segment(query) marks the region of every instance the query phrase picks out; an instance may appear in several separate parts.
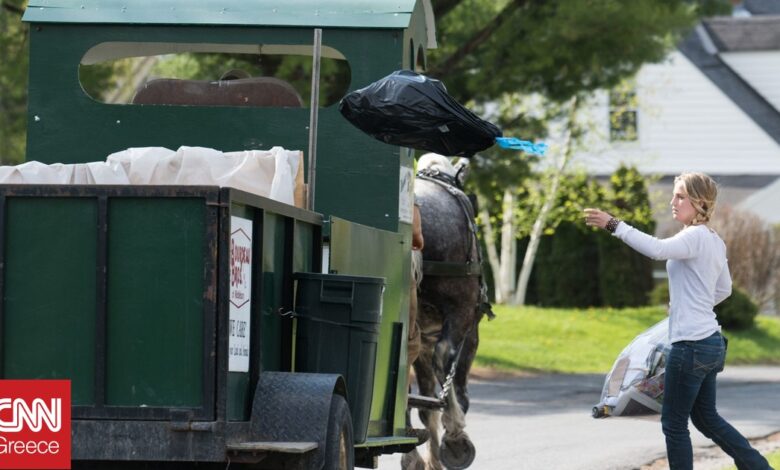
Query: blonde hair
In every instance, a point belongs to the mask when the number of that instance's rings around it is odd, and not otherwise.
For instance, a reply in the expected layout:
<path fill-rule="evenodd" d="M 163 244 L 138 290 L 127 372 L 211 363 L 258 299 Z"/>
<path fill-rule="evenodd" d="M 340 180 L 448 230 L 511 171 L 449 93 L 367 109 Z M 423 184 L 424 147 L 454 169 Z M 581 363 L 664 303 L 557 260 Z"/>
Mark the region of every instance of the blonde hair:
<path fill-rule="evenodd" d="M 683 173 L 675 178 L 674 183 L 682 182 L 688 197 L 697 213 L 690 224 L 694 225 L 705 224 L 710 221 L 715 208 L 718 190 L 717 185 L 711 177 L 703 173 Z"/>

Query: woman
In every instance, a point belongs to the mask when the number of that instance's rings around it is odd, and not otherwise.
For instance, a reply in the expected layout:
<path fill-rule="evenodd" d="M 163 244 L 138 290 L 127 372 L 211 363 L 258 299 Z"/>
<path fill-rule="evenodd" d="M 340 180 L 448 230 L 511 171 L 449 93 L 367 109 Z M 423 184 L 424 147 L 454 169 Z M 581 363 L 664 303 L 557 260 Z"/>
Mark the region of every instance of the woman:
<path fill-rule="evenodd" d="M 666 260 L 670 291 L 669 332 L 672 349 L 667 359 L 661 420 L 671 470 L 693 469 L 693 453 L 688 428 L 689 417 L 700 432 L 711 439 L 733 458 L 739 470 L 770 470 L 768 463 L 748 442 L 744 437 L 718 414 L 716 408 L 716 374 L 723 369 L 726 351 L 726 343 L 712 308 L 731 294 L 731 280 L 726 257 L 726 246 L 717 234 L 707 226 L 714 210 L 718 187 L 709 176 L 701 173 L 683 173 L 675 179 L 671 205 L 673 218 L 684 225 L 683 229 L 671 238 L 659 239 L 646 234 L 598 209 L 585 209 L 586 225 L 605 229 L 637 251 L 653 259 Z"/>

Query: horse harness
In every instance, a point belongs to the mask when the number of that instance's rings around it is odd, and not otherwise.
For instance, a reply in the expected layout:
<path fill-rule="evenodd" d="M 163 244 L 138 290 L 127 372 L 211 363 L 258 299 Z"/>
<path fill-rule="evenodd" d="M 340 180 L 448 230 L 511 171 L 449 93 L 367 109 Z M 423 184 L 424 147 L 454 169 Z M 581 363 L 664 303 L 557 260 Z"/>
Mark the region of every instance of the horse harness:
<path fill-rule="evenodd" d="M 468 223 L 469 229 L 467 235 L 466 246 L 470 247 L 466 262 L 454 262 L 423 259 L 423 265 L 422 270 L 423 276 L 446 277 L 478 277 L 480 285 L 480 298 L 475 308 L 480 313 L 488 315 L 489 321 L 495 317 L 487 296 L 487 287 L 482 272 L 482 256 L 477 237 L 477 230 L 474 206 L 467 196 L 458 178 L 435 170 L 426 169 L 416 172 L 418 178 L 435 183 L 446 190 L 459 204 Z M 466 340 L 472 329 L 476 326 L 476 321 L 464 335 L 457 349 L 454 361 L 438 395 L 438 399 L 443 402 L 450 393 L 458 362 Z"/>
<path fill-rule="evenodd" d="M 471 247 L 465 262 L 455 262 L 431 260 L 423 258 L 423 275 L 447 277 L 469 277 L 476 276 L 481 277 L 482 273 L 481 264 L 481 255 L 478 248 L 477 234 L 477 230 L 473 205 L 466 195 L 458 179 L 454 177 L 436 170 L 424 169 L 417 172 L 418 178 L 435 183 L 447 191 L 458 203 L 467 221 L 469 228 L 465 246 Z"/>
<path fill-rule="evenodd" d="M 495 317 L 488 299 L 486 282 L 482 274 L 482 254 L 477 235 L 477 226 L 475 220 L 475 210 L 458 178 L 441 172 L 437 170 L 424 169 L 417 172 L 418 178 L 435 183 L 447 191 L 458 203 L 461 208 L 469 226 L 469 230 L 466 236 L 466 246 L 471 247 L 465 262 L 456 262 L 432 260 L 423 258 L 423 265 L 422 270 L 423 276 L 446 277 L 478 277 L 480 285 L 480 297 L 476 309 L 481 313 L 487 314 L 490 321 Z"/>

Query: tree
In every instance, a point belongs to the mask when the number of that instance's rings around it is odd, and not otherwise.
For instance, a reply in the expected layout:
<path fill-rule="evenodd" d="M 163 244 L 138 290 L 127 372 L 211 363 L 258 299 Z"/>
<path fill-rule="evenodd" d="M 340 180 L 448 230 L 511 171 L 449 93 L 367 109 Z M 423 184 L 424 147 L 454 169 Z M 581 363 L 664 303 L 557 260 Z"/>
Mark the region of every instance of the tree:
<path fill-rule="evenodd" d="M 548 217 L 548 226 L 540 238 L 538 251 L 533 262 L 533 277 L 536 282 L 531 282 L 531 269 L 524 303 L 535 303 L 547 306 L 570 307 L 588 307 L 602 304 L 598 273 L 599 260 L 598 251 L 598 238 L 604 235 L 585 226 L 582 220 L 582 207 L 592 206 L 606 207 L 605 189 L 594 179 L 589 177 L 584 172 L 570 171 L 560 180 L 560 186 Z"/>
<path fill-rule="evenodd" d="M 480 201 L 478 212 L 480 224 L 484 231 L 483 238 L 492 275 L 495 299 L 500 304 L 509 299 L 514 289 L 516 266 L 517 235 L 518 227 L 526 225 L 523 217 L 527 212 L 518 210 L 518 201 L 527 199 L 529 187 L 523 183 L 531 174 L 530 165 L 537 160 L 535 156 L 522 156 L 517 152 L 493 147 L 478 155 L 472 161 L 472 169 L 468 182 L 470 191 L 476 193 Z M 542 107 L 532 99 L 516 94 L 505 94 L 493 104 L 491 113 L 477 106 L 477 111 L 499 124 L 507 135 L 539 135 L 545 132 L 545 126 L 550 114 L 558 113 L 557 107 Z"/>
<path fill-rule="evenodd" d="M 598 278 L 601 285 L 600 290 L 604 304 L 615 307 L 638 306 L 647 305 L 649 292 L 653 289 L 652 261 L 629 247 L 622 242 L 610 236 L 598 238 L 599 258 Z M 646 180 L 636 169 L 621 166 L 610 176 L 610 194 L 608 198 L 613 208 L 612 214 L 646 233 L 654 233 L 655 223 L 652 216 Z"/>
<path fill-rule="evenodd" d="M 471 180 L 481 198 L 488 200 L 487 204 L 480 203 L 480 223 L 484 233 L 483 239 L 490 263 L 496 302 L 524 303 L 536 255 L 543 235 L 552 233 L 558 225 L 565 221 L 580 223 L 582 208 L 599 204 L 603 198 L 595 183 L 587 182 L 584 174 L 570 172 L 568 167 L 575 149 L 581 145 L 580 140 L 584 129 L 591 125 L 586 113 L 579 113 L 579 99 L 574 98 L 561 105 L 545 101 L 537 95 L 534 99 L 516 101 L 524 107 L 530 101 L 545 111 L 546 115 L 537 114 L 538 125 L 550 122 L 551 134 L 558 137 L 541 161 L 545 163 L 533 174 L 528 164 L 538 159 L 522 159 L 515 155 L 502 162 L 491 161 L 489 166 L 477 158 L 476 177 Z M 524 255 L 517 257 L 517 249 L 522 247 Z M 521 267 L 520 276 L 516 276 L 518 261 Z M 519 239 L 525 240 L 518 246 Z"/>
<path fill-rule="evenodd" d="M 26 138 L 26 113 L 28 46 L 26 25 L 20 21 L 26 4 L 26 0 L 3 0 L 0 12 L 0 164 L 17 163 L 23 161 Z"/>
<path fill-rule="evenodd" d="M 578 132 L 576 121 L 577 117 L 578 99 L 576 95 L 568 103 L 567 117 L 564 125 L 563 138 L 559 151 L 552 153 L 555 159 L 552 165 L 550 182 L 544 202 L 532 227 L 521 270 L 513 298 L 513 303 L 521 305 L 525 304 L 526 293 L 539 242 L 554 202 L 558 195 L 560 181 L 571 159 Z"/>
<path fill-rule="evenodd" d="M 594 1 L 564 0 L 549 2 L 529 0 L 510 0 L 495 2 L 472 0 L 433 0 L 440 32 L 441 48 L 432 54 L 430 74 L 445 79 L 450 93 L 461 100 L 488 101 L 507 93 L 541 95 L 544 107 L 569 101 L 568 119 L 563 121 L 574 124 L 578 101 L 585 100 L 596 89 L 614 87 L 622 80 L 634 74 L 643 63 L 661 60 L 699 16 L 729 10 L 728 2 L 704 0 L 693 2 L 681 0 Z M 500 303 L 512 297 L 515 302 L 523 303 L 540 235 L 547 227 L 547 215 L 556 196 L 557 187 L 572 154 L 570 135 L 578 130 L 571 126 L 560 131 L 565 143 L 555 156 L 557 172 L 551 172 L 546 202 L 537 213 L 523 263 L 523 270 L 516 286 L 512 285 L 516 269 L 516 242 L 510 234 L 516 233 L 517 216 L 513 214 L 519 182 L 505 182 L 507 171 L 491 181 L 489 176 L 482 176 L 477 192 L 493 202 L 493 213 L 488 206 L 482 210 L 480 219 L 485 227 L 485 241 L 495 281 L 496 300 Z M 521 137 L 544 137 L 545 134 L 521 133 Z M 517 127 L 522 130 L 523 117 L 516 117 Z M 500 231 L 500 255 L 495 246 Z"/>
<path fill-rule="evenodd" d="M 698 17 L 730 12 L 731 5 L 725 0 L 566 0 L 551 2 L 540 0 L 432 0 L 437 22 L 439 49 L 431 52 L 429 74 L 445 81 L 451 94 L 461 101 L 472 99 L 483 101 L 494 99 L 508 92 L 538 92 L 555 101 L 564 101 L 581 92 L 613 87 L 626 77 L 634 74 L 643 63 L 660 61 L 668 51 L 694 23 Z"/>

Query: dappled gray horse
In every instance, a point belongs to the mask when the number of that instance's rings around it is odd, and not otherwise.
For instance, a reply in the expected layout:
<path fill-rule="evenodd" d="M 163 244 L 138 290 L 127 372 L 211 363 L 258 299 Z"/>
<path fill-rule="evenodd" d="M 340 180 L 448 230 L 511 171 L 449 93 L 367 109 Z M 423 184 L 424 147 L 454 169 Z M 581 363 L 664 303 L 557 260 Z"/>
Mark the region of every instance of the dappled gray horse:
<path fill-rule="evenodd" d="M 406 455 L 402 462 L 405 469 L 423 468 L 440 469 L 442 464 L 448 469 L 467 468 L 473 461 L 475 450 L 465 430 L 465 415 L 469 407 L 467 380 L 478 347 L 478 324 L 485 313 L 492 315 L 485 293 L 481 275 L 480 256 L 472 203 L 462 190 L 466 159 L 454 167 L 447 158 L 434 154 L 426 154 L 418 162 L 418 175 L 415 181 L 415 197 L 421 213 L 422 229 L 425 244 L 423 249 L 422 280 L 418 292 L 418 323 L 422 336 L 421 353 L 413 365 L 420 394 L 429 397 L 443 397 L 444 405 L 442 412 L 420 409 L 420 417 L 430 432 L 428 465 L 423 467 L 416 451 Z M 445 432 L 439 441 L 439 417 Z M 437 392 L 437 383 L 441 391 Z"/>

